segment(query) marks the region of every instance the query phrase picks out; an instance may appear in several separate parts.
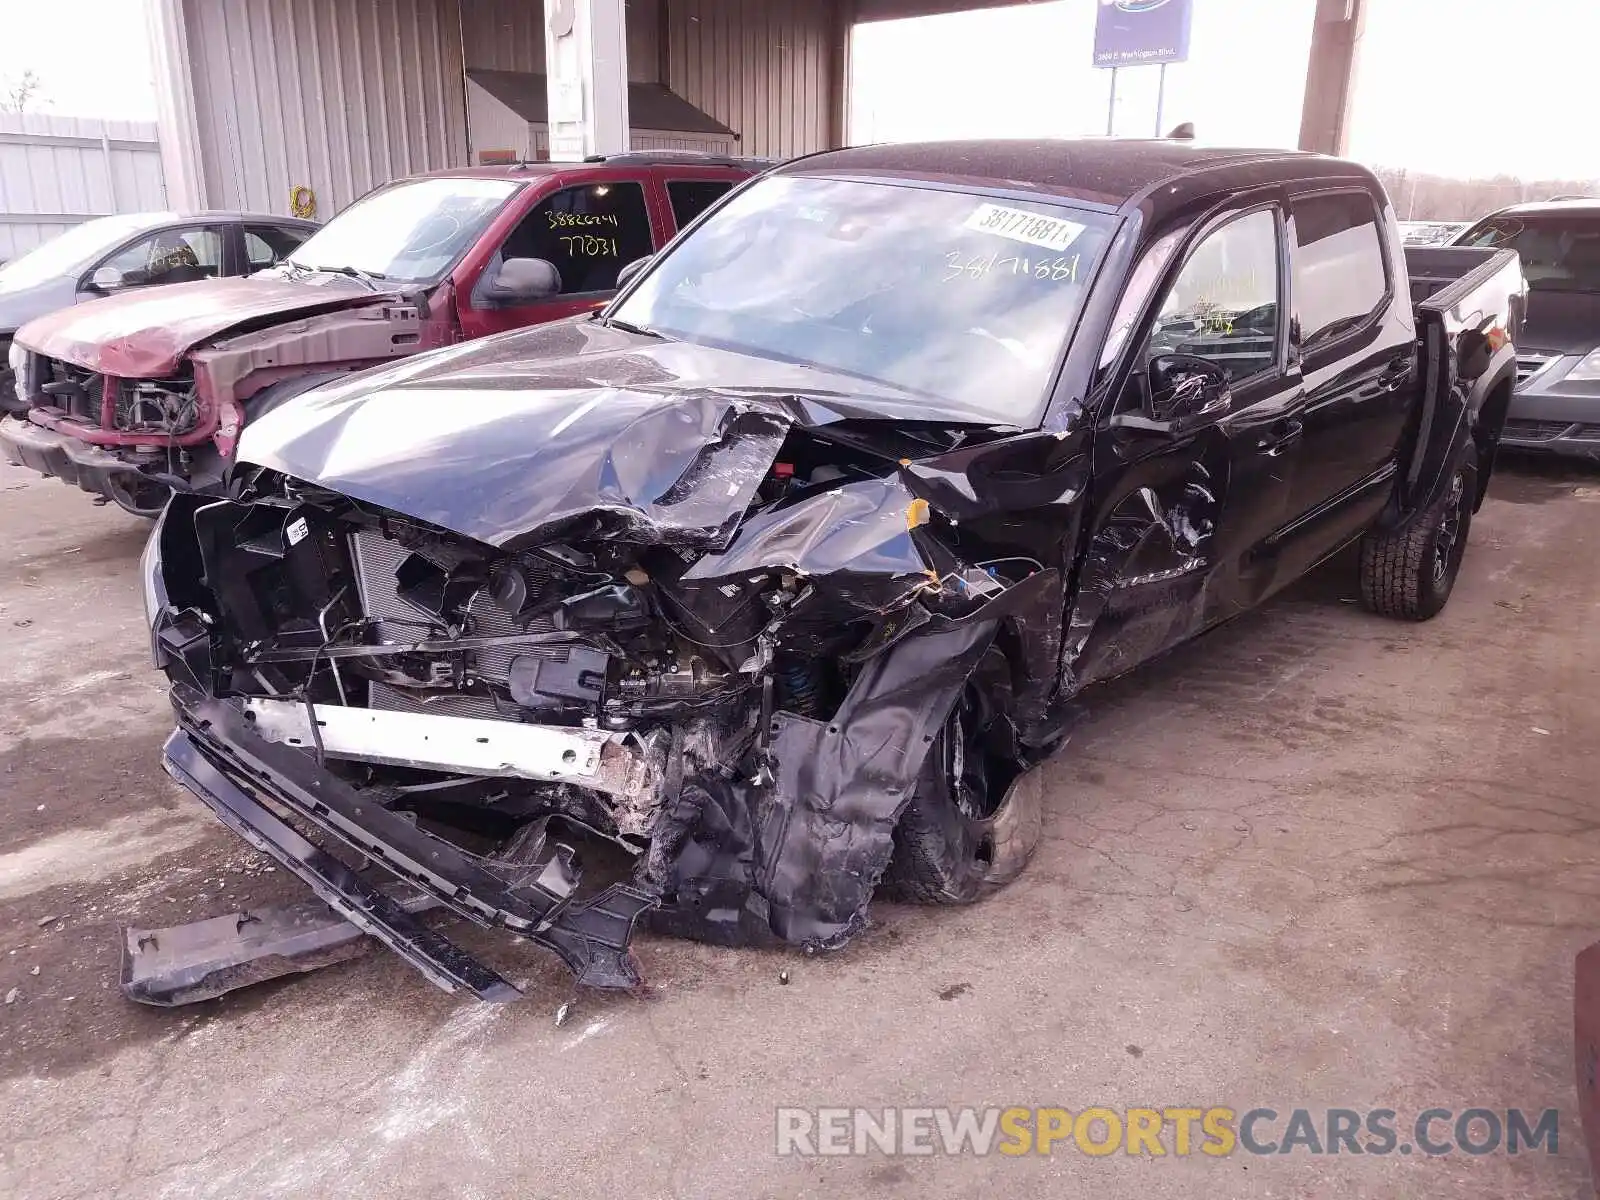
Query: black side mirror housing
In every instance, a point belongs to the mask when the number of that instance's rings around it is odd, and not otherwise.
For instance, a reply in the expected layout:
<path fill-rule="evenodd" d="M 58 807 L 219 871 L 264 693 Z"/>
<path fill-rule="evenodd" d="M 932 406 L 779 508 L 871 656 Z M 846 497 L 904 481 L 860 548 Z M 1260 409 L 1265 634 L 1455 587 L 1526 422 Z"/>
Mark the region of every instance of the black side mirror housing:
<path fill-rule="evenodd" d="M 1212 360 L 1197 355 L 1169 354 L 1153 357 L 1148 366 L 1150 418 L 1162 421 L 1182 420 L 1225 412 L 1231 404 L 1230 381 L 1225 369 Z"/>
<path fill-rule="evenodd" d="M 1225 369 L 1213 360 L 1187 354 L 1166 354 L 1151 359 L 1147 369 L 1149 390 L 1144 412 L 1117 414 L 1110 422 L 1112 427 L 1172 437 L 1184 435 L 1213 422 L 1229 411 L 1232 401 L 1230 381 Z"/>

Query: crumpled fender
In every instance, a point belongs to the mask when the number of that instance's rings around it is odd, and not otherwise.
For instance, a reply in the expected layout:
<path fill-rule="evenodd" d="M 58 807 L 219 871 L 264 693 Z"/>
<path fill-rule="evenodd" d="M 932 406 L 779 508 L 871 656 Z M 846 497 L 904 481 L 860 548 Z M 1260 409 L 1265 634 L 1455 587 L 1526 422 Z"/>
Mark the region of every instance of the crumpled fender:
<path fill-rule="evenodd" d="M 1041 621 L 1061 596 L 1056 573 L 1042 572 L 1010 588 L 963 618 L 936 616 L 865 665 L 833 718 L 825 722 L 779 711 L 772 720 L 770 750 L 776 766 L 773 780 L 761 785 L 711 776 L 686 779 L 678 796 L 662 815 L 647 863 L 647 875 L 662 893 L 662 906 L 649 920 L 665 932 L 728 945 L 785 943 L 818 948 L 836 948 L 861 930 L 873 891 L 893 853 L 893 828 L 909 800 L 935 735 L 946 721 L 969 678 L 1004 628 Z"/>

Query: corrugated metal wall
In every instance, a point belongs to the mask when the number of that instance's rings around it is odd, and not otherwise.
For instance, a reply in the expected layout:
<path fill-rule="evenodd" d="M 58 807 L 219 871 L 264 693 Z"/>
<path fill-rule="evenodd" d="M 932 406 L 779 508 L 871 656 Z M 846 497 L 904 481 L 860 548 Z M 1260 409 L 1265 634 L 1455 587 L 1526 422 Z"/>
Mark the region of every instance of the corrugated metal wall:
<path fill-rule="evenodd" d="M 543 0 L 182 0 L 201 164 L 209 206 L 289 212 L 291 188 L 304 185 L 315 192 L 317 218 L 326 220 L 372 187 L 399 176 L 466 163 L 468 125 L 463 66 L 538 72 L 544 71 Z M 842 64 L 841 0 L 627 0 L 630 79 L 662 82 L 742 135 L 740 152 L 790 156 L 827 147 L 834 133 Z"/>
<path fill-rule="evenodd" d="M 844 28 L 834 0 L 626 0 L 629 79 L 663 83 L 743 136 L 736 149 L 747 154 L 793 155 L 829 147 L 839 95 Z M 466 66 L 544 73 L 542 4 L 539 0 L 460 0 Z M 663 4 L 666 12 L 667 79 L 660 79 Z"/>
<path fill-rule="evenodd" d="M 155 123 L 106 121 L 34 114 L 0 114 L 0 260 L 12 259 L 73 225 L 97 215 L 164 209 L 166 202 Z"/>
<path fill-rule="evenodd" d="M 545 74 L 545 56 L 543 0 L 461 0 L 461 15 L 466 67 L 509 70 Z M 625 0 L 625 14 L 629 79 L 638 82 L 659 82 L 659 0 Z"/>
<path fill-rule="evenodd" d="M 184 8 L 208 205 L 289 213 L 291 188 L 303 185 L 315 191 L 317 219 L 326 220 L 372 187 L 405 175 L 466 162 L 466 119 L 462 72 L 461 25 L 456 0 L 186 0 Z"/>
<path fill-rule="evenodd" d="M 737 148 L 745 154 L 790 156 L 826 148 L 831 144 L 834 108 L 841 83 L 836 79 L 840 57 L 835 44 L 843 34 L 830 0 L 667 0 L 669 87 L 743 136 Z"/>

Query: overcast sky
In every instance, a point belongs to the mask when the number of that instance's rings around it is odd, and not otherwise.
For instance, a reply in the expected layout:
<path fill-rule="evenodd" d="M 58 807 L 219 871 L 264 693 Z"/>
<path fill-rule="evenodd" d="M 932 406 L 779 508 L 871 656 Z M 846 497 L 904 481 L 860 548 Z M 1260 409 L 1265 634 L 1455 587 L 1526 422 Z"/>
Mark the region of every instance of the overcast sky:
<path fill-rule="evenodd" d="M 7 92 L 27 68 L 33 70 L 41 81 L 42 113 L 127 120 L 154 120 L 155 108 L 143 0 L 0 0 L 0 83 Z"/>
<path fill-rule="evenodd" d="M 1600 4 L 1590 0 L 1371 0 L 1357 84 L 1350 153 L 1368 162 L 1463 175 L 1522 174 L 1528 177 L 1600 177 Z M 1103 134 L 1106 128 L 1110 72 L 1091 67 L 1096 0 L 1053 0 L 1026 6 L 861 26 L 857 31 L 852 79 L 853 141 L 931 137 Z M 1164 130 L 1191 119 L 1205 141 L 1292 147 L 1298 138 L 1314 0 L 1195 0 L 1190 62 L 1169 67 Z M 1119 71 L 1117 134 L 1143 136 L 1154 133 L 1157 67 Z"/>
<path fill-rule="evenodd" d="M 1600 177 L 1600 62 L 1600 2 L 1578 0 L 1371 0 L 1353 116 L 1352 154 L 1367 161 L 1460 175 L 1510 173 L 1533 177 Z M 1090 66 L 1096 0 L 1049 0 L 1027 6 L 864 26 L 857 32 L 852 85 L 854 140 L 973 136 L 1067 135 L 1105 132 L 1109 73 Z M 1196 0 L 1190 62 L 1169 68 L 1164 128 L 1192 119 L 1206 141 L 1288 146 L 1297 141 L 1313 0 Z M 13 80 L 30 67 L 40 76 L 49 113 L 152 120 L 155 112 L 142 0 L 0 0 L 0 81 Z M 1155 132 L 1156 67 L 1121 71 L 1116 132 L 1142 136 Z"/>

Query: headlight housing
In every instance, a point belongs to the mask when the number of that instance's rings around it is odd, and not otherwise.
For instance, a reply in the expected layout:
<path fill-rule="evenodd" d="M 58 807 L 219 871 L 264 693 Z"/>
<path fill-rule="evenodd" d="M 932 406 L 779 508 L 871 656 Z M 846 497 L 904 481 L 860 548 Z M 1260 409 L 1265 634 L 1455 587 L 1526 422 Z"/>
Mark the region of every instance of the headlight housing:
<path fill-rule="evenodd" d="M 1568 372 L 1566 379 L 1574 381 L 1600 381 L 1600 349 L 1596 349 L 1583 358 L 1579 363 Z"/>
<path fill-rule="evenodd" d="M 30 401 L 31 383 L 28 377 L 29 352 L 14 340 L 9 343 L 7 358 L 9 368 L 13 372 L 15 393 L 19 402 L 26 404 Z"/>

